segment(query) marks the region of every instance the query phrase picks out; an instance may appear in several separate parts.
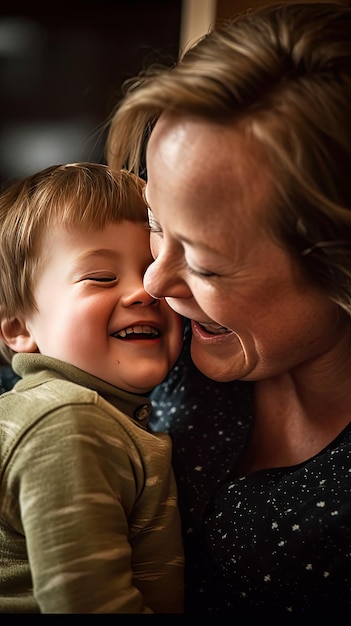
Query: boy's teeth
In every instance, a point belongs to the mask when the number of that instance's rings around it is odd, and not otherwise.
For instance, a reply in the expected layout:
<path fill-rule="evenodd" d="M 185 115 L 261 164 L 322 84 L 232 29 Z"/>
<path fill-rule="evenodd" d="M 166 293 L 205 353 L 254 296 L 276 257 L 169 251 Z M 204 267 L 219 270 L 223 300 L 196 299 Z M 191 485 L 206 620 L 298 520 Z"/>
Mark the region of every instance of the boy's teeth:
<path fill-rule="evenodd" d="M 131 326 L 121 330 L 116 333 L 115 332 L 116 336 L 123 338 L 131 334 L 149 334 L 154 336 L 158 336 L 158 332 L 155 328 L 148 326 L 137 325 L 135 326 Z"/>

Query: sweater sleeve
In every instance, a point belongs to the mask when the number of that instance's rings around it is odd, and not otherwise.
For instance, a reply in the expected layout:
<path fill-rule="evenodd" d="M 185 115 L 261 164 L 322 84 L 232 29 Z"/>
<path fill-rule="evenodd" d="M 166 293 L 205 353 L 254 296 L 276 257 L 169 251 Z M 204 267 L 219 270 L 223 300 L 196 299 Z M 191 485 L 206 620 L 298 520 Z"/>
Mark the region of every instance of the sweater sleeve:
<path fill-rule="evenodd" d="M 128 538 L 128 516 L 143 486 L 143 469 L 136 447 L 120 425 L 95 407 L 83 406 L 61 407 L 35 425 L 19 444 L 8 469 L 8 483 L 10 487 L 10 501 L 19 503 L 17 517 L 18 531 L 25 534 L 33 585 L 33 592 L 42 613 L 152 613 L 151 609 L 145 605 L 141 593 L 133 584 L 133 574 L 131 566 L 131 548 Z"/>

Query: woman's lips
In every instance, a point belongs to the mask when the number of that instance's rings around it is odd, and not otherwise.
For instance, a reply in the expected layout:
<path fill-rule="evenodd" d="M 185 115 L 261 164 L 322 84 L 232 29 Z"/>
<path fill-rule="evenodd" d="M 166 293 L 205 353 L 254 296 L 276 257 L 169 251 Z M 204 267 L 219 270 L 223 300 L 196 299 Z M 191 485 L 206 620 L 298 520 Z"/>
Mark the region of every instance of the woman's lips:
<path fill-rule="evenodd" d="M 195 322 L 204 329 L 207 333 L 212 334 L 222 334 L 231 332 L 229 329 L 223 326 L 219 325 L 215 323 L 203 323 Z"/>
<path fill-rule="evenodd" d="M 203 343 L 218 343 L 226 340 L 228 336 L 234 334 L 232 331 L 225 327 L 215 323 L 200 323 L 196 321 L 192 320 L 191 324 L 193 333 L 198 340 Z"/>

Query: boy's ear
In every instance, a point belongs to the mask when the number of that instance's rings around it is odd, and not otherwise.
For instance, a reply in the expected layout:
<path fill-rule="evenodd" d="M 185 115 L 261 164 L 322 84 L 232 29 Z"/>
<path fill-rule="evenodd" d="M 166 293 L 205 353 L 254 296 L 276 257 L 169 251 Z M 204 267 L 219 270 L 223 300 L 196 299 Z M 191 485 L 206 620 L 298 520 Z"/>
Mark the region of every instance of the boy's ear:
<path fill-rule="evenodd" d="M 17 318 L 8 318 L 1 321 L 0 330 L 0 337 L 5 344 L 15 352 L 33 353 L 38 351 L 38 347 L 31 335 L 24 322 Z"/>

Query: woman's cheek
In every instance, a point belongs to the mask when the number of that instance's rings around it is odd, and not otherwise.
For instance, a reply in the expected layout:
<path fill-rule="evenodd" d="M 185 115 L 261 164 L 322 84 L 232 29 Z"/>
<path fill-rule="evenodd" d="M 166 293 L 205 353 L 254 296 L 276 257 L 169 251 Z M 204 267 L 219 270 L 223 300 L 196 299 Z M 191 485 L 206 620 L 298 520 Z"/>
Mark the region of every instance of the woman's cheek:
<path fill-rule="evenodd" d="M 150 245 L 151 253 L 154 259 L 156 259 L 160 253 L 161 245 L 160 237 L 155 233 L 150 233 Z"/>

